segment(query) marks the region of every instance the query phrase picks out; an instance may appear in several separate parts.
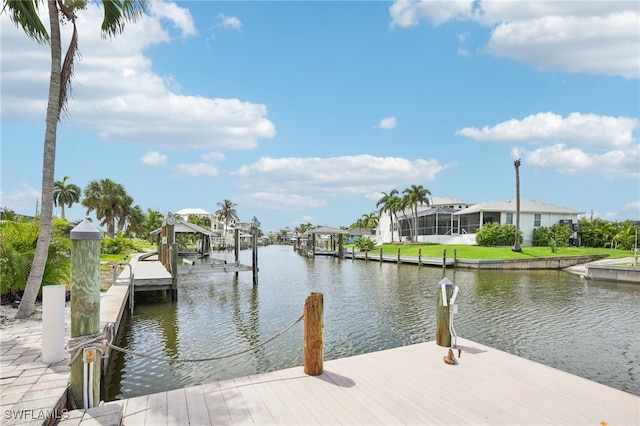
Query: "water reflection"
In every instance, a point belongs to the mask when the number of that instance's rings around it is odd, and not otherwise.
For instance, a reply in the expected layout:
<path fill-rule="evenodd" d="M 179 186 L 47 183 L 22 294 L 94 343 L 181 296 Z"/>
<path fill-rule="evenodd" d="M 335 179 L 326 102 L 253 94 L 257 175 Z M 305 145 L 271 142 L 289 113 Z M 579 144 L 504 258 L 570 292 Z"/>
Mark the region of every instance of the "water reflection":
<path fill-rule="evenodd" d="M 305 297 L 313 291 L 324 293 L 325 356 L 327 360 L 435 339 L 436 290 L 443 273 L 440 268 L 323 258 L 309 259 L 298 256 L 287 246 L 260 247 L 260 285 L 253 287 L 251 273 L 229 274 L 197 274 L 180 276 L 178 303 L 137 295 L 134 316 L 125 319 L 117 343 L 135 350 L 176 358 L 204 358 L 223 355 L 252 347 L 281 331 L 301 315 Z M 557 271 L 486 271 L 448 270 L 445 275 L 460 287 L 459 313 L 456 317 L 456 330 L 460 336 L 639 395 L 640 391 L 640 341 L 638 337 L 640 286 L 596 281 L 585 281 L 574 275 Z M 302 326 L 298 324 L 292 330 L 266 345 L 238 356 L 204 363 L 169 364 L 114 354 L 114 369 L 106 380 L 105 394 L 108 399 L 128 397 L 303 364 Z M 241 262 L 250 263 L 249 251 L 241 253 Z"/>

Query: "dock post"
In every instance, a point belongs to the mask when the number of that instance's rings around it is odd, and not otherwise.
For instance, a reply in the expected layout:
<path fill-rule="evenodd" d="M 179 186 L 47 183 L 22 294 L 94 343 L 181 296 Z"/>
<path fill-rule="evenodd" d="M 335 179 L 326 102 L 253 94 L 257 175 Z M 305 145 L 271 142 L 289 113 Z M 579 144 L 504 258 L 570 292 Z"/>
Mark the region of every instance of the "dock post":
<path fill-rule="evenodd" d="M 305 301 L 304 310 L 304 373 L 310 375 L 320 375 L 323 371 L 323 293 L 312 292 Z"/>
<path fill-rule="evenodd" d="M 380 263 L 382 263 L 383 259 L 383 249 L 382 247 L 380 248 L 379 259 Z"/>
<path fill-rule="evenodd" d="M 397 255 L 397 263 L 400 264 L 401 260 L 400 261 L 401 254 L 401 250 L 402 249 L 398 248 Z"/>
<path fill-rule="evenodd" d="M 443 249 L 442 267 L 443 271 L 446 267 L 446 249 Z"/>
<path fill-rule="evenodd" d="M 258 283 L 258 247 L 257 243 L 258 235 L 258 230 L 260 226 L 260 223 L 256 217 L 254 216 L 251 223 L 252 239 L 252 262 L 253 284 L 255 287 Z"/>
<path fill-rule="evenodd" d="M 172 277 L 171 294 L 171 301 L 176 303 L 178 295 L 177 293 L 178 289 L 177 282 L 178 284 L 178 257 L 179 247 L 176 242 L 175 233 L 175 224 L 176 220 L 174 215 L 169 212 L 165 221 L 166 225 L 167 239 L 167 246 L 168 250 L 167 257 L 167 264 L 164 265 L 170 272 Z"/>
<path fill-rule="evenodd" d="M 453 293 L 453 283 L 446 277 L 439 281 L 437 291 L 436 338 L 436 344 L 445 347 L 451 347 L 450 320 L 450 307 L 448 302 Z"/>
<path fill-rule="evenodd" d="M 453 262 L 454 268 L 457 262 L 457 249 L 454 249 L 453 252 Z"/>
<path fill-rule="evenodd" d="M 339 234 L 338 239 L 338 257 L 339 259 L 343 259 L 344 257 L 344 238 L 343 234 Z"/>
<path fill-rule="evenodd" d="M 71 246 L 71 338 L 83 336 L 91 336 L 99 333 L 100 311 L 100 232 L 86 219 L 70 231 Z M 80 407 L 91 408 L 98 405 L 100 398 L 101 359 L 98 355 L 97 347 L 77 349 L 81 352 L 71 366 L 71 394 L 73 399 Z"/>
<path fill-rule="evenodd" d="M 419 247 L 418 254 L 418 266 L 422 266 L 421 265 L 422 249 L 420 248 Z"/>
<path fill-rule="evenodd" d="M 239 265 L 240 240 L 239 236 L 240 234 L 240 230 L 236 228 L 235 230 L 234 228 L 234 255 L 236 264 Z M 237 277 L 239 276 L 239 272 L 237 271 L 236 270 L 235 275 Z"/>

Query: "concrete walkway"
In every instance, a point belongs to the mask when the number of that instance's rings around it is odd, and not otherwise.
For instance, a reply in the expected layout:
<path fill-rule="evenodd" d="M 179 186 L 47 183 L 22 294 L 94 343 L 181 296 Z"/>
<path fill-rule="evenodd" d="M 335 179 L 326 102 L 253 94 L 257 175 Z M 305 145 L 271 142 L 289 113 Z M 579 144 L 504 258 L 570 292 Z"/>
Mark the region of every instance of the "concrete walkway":
<path fill-rule="evenodd" d="M 65 408 L 67 404 L 67 389 L 71 372 L 68 363 L 70 359 L 68 353 L 63 361 L 51 365 L 43 364 L 41 360 L 42 350 L 42 326 L 41 313 L 36 313 L 28 320 L 13 320 L 16 309 L 10 309 L 7 314 L 3 307 L 3 320 L 0 327 L 0 404 L 2 425 L 48 425 L 61 420 L 69 419 L 71 415 Z M 101 294 L 100 309 L 100 330 L 110 323 L 119 324 L 128 297 L 128 284 L 115 284 L 105 293 Z M 65 336 L 67 342 L 70 337 L 71 320 L 69 302 L 66 303 Z"/>
<path fill-rule="evenodd" d="M 0 347 L 0 407 L 2 411 L 2 425 L 39 425 L 48 424 L 57 419 L 65 418 L 68 414 L 63 408 L 66 403 L 66 391 L 70 376 L 69 357 L 57 364 L 48 365 L 41 363 L 42 347 L 42 320 L 34 319 L 14 322 L 10 320 L 3 323 L 0 327 L 1 332 Z M 70 322 L 66 321 L 65 331 L 68 339 L 70 333 Z"/>
<path fill-rule="evenodd" d="M 583 276 L 585 275 L 586 265 L 633 265 L 634 261 L 634 257 L 627 257 L 625 258 L 619 258 L 609 259 L 609 258 L 587 263 L 583 264 L 574 265 L 563 269 L 564 271 Z"/>

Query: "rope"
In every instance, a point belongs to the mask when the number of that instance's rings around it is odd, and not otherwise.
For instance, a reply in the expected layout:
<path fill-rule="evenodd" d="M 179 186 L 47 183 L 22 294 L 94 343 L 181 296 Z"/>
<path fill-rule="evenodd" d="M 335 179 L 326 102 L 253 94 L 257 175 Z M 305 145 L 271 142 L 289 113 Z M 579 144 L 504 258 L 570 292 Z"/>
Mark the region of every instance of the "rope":
<path fill-rule="evenodd" d="M 114 350 L 128 354 L 152 360 L 163 362 L 187 363 L 220 360 L 228 358 L 252 351 L 269 343 L 282 335 L 288 331 L 299 322 L 303 320 L 304 315 L 301 316 L 280 332 L 266 340 L 256 345 L 243 350 L 224 355 L 205 358 L 191 359 L 178 359 L 158 357 L 144 354 L 116 346 L 107 342 L 107 346 Z"/>
<path fill-rule="evenodd" d="M 80 350 L 82 349 L 93 346 L 96 344 L 104 344 L 104 334 L 102 332 L 91 335 L 86 335 L 74 337 L 70 338 L 70 339 L 67 345 L 67 352 L 72 354 L 70 362 L 67 364 L 70 366 L 74 363 L 79 356 L 82 351 Z"/>

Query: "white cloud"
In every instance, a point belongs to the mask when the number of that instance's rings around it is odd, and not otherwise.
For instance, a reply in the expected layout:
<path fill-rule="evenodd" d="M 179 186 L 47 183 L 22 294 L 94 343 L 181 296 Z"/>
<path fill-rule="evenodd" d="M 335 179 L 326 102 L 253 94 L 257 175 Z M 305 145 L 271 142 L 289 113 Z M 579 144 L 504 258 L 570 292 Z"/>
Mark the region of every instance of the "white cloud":
<path fill-rule="evenodd" d="M 181 175 L 186 175 L 194 177 L 205 176 L 219 176 L 219 169 L 216 167 L 208 163 L 181 163 L 176 166 L 177 171 Z"/>
<path fill-rule="evenodd" d="M 601 154 L 592 152 L 587 152 L 579 148 L 568 147 L 563 144 L 550 145 L 530 151 L 520 148 L 513 148 L 517 153 L 517 157 L 522 157 L 525 165 L 539 169 L 550 169 L 562 174 L 600 176 L 606 179 L 625 179 L 636 180 L 640 179 L 640 145 L 622 150 L 613 150 Z"/>
<path fill-rule="evenodd" d="M 216 26 L 220 27 L 227 28 L 238 31 L 242 30 L 242 23 L 237 17 L 227 16 L 221 13 L 217 15 L 217 22 Z"/>
<path fill-rule="evenodd" d="M 517 1 L 487 0 L 446 2 L 435 0 L 414 1 L 396 0 L 390 8 L 391 26 L 408 27 L 418 25 L 421 20 L 427 20 L 437 26 L 447 21 L 458 20 L 472 21 L 491 28 L 491 35 L 483 52 L 517 60 L 542 70 L 609 75 L 620 75 L 626 78 L 640 78 L 640 44 L 640 14 L 636 2 L 630 1 L 613 2 L 609 1 Z"/>
<path fill-rule="evenodd" d="M 41 191 L 36 189 L 25 183 L 22 183 L 18 188 L 8 193 L 0 190 L 0 206 L 5 207 L 16 212 L 29 212 L 34 215 L 36 210 L 36 206 L 39 202 L 41 197 Z"/>
<path fill-rule="evenodd" d="M 158 153 L 157 151 L 149 151 L 143 155 L 143 156 L 140 160 L 143 164 L 157 167 L 166 165 L 167 155 Z"/>
<path fill-rule="evenodd" d="M 427 19 L 433 24 L 437 26 L 449 20 L 470 15 L 473 2 L 457 1 L 444 1 L 440 0 L 434 1 L 420 1 L 396 0 L 389 9 L 392 19 L 390 26 L 408 27 L 417 26 L 422 19 Z"/>
<path fill-rule="evenodd" d="M 622 210 L 625 212 L 630 212 L 627 217 L 640 218 L 640 200 L 638 200 L 627 204 L 623 206 Z"/>
<path fill-rule="evenodd" d="M 203 161 L 210 162 L 220 162 L 225 160 L 225 156 L 223 153 L 217 152 L 211 152 L 200 155 L 200 159 Z"/>
<path fill-rule="evenodd" d="M 257 192 L 236 197 L 234 200 L 246 207 L 250 207 L 255 209 L 278 210 L 286 210 L 310 208 L 324 207 L 328 204 L 323 200 L 314 198 L 310 196 L 305 196 L 286 193 L 262 192 Z"/>
<path fill-rule="evenodd" d="M 408 182 L 432 182 L 439 172 L 453 165 L 440 165 L 437 160 L 426 160 L 420 159 L 412 160 L 396 157 L 376 157 L 369 155 L 360 155 L 326 158 L 315 157 L 305 158 L 279 158 L 263 157 L 253 164 L 242 166 L 232 174 L 240 179 L 240 185 L 245 188 L 261 189 L 281 193 L 310 193 L 331 195 L 358 194 L 366 194 L 377 190 L 381 187 L 392 187 Z"/>
<path fill-rule="evenodd" d="M 193 19 L 188 9 L 182 8 L 174 3 L 170 3 L 158 1 L 154 1 L 150 3 L 150 11 L 153 16 L 162 19 L 170 20 L 181 32 L 183 37 L 196 35 L 197 33 Z"/>
<path fill-rule="evenodd" d="M 618 147 L 626 147 L 638 141 L 633 132 L 640 128 L 640 121 L 636 118 L 603 116 L 594 114 L 571 113 L 566 118 L 551 112 L 546 112 L 528 116 L 521 120 L 513 119 L 503 122 L 491 127 L 485 126 L 481 128 L 468 127 L 455 131 L 456 135 L 466 136 L 482 141 L 529 142 L 548 142 L 561 141 L 578 144 L 584 147 L 599 148 L 605 149 Z"/>
<path fill-rule="evenodd" d="M 107 141 L 127 142 L 158 147 L 189 149 L 253 149 L 261 139 L 275 136 L 275 126 L 266 118 L 267 110 L 265 105 L 234 99 L 187 96 L 174 92 L 178 86 L 171 76 L 161 76 L 154 73 L 151 61 L 143 52 L 154 44 L 170 42 L 170 36 L 159 21 L 173 14 L 173 22 L 186 36 L 196 31 L 190 28 L 191 18 L 187 11 L 173 4 L 153 4 L 151 16 L 144 16 L 136 23 L 128 23 L 123 34 L 113 39 L 103 40 L 100 34 L 101 8 L 91 7 L 78 13 L 81 58 L 76 62 L 72 84 L 73 94 L 69 102 L 69 116 L 64 118 L 70 125 L 83 127 L 94 131 Z M 29 39 L 11 23 L 5 13 L 0 18 L 0 34 L 3 39 L 1 81 L 3 89 L 1 111 L 3 120 L 28 121 L 42 121 L 46 108 L 50 61 L 48 47 L 39 45 Z M 68 43 L 69 26 L 63 26 L 63 47 Z"/>
<path fill-rule="evenodd" d="M 485 126 L 481 128 L 469 127 L 456 131 L 456 135 L 466 136 L 481 141 L 491 141 L 534 144 L 543 146 L 534 150 L 516 146 L 512 150 L 512 158 L 522 158 L 525 165 L 540 169 L 550 169 L 562 174 L 600 176 L 607 179 L 638 179 L 640 167 L 640 147 L 638 143 L 637 132 L 640 127 L 640 120 L 635 118 L 603 116 L 592 114 L 573 113 L 565 117 L 548 112 L 531 115 L 521 120 L 512 119 L 491 127 Z"/>
<path fill-rule="evenodd" d="M 386 130 L 391 129 L 395 127 L 397 123 L 397 121 L 396 117 L 388 117 L 383 119 L 378 123 L 376 127 L 380 129 L 384 129 Z"/>

